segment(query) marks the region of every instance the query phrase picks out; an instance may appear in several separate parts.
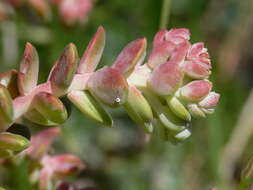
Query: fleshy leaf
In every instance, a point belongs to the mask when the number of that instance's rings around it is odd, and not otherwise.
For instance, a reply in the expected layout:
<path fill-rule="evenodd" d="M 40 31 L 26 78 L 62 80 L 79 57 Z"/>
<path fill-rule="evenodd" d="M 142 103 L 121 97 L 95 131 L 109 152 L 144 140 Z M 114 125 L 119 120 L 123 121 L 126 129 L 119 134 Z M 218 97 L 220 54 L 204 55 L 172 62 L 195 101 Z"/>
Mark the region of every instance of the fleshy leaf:
<path fill-rule="evenodd" d="M 11 96 L 13 99 L 17 97 L 19 95 L 18 84 L 17 80 L 18 78 L 18 72 L 15 70 L 14 69 L 1 73 L 0 74 L 0 84 L 6 87 L 11 95 Z"/>
<path fill-rule="evenodd" d="M 76 46 L 72 43 L 70 43 L 64 50 L 64 51 L 54 67 L 53 66 L 53 70 L 50 72 L 49 81 L 51 81 L 53 87 L 60 90 L 65 90 L 68 88 L 72 81 L 77 68 L 78 62 L 79 60 L 77 51 Z"/>
<path fill-rule="evenodd" d="M 37 52 L 37 50 L 29 43 L 27 43 L 26 46 L 22 60 L 20 65 L 20 69 L 18 75 L 18 82 L 19 92 L 23 95 L 25 95 L 31 92 L 33 88 L 37 85 L 39 68 L 39 58 Z"/>
<path fill-rule="evenodd" d="M 107 126 L 112 126 L 113 123 L 111 118 L 110 116 L 105 110 L 100 103 L 93 98 L 91 94 L 87 91 L 71 91 L 68 95 L 69 100 L 77 107 L 86 115 L 93 120 L 99 123 L 100 124 Z"/>
<path fill-rule="evenodd" d="M 85 51 L 81 59 L 79 66 L 77 70 L 77 73 L 82 74 L 88 72 L 93 72 L 96 68 L 102 56 L 103 51 L 105 46 L 105 32 L 103 27 L 101 26 L 100 26 L 90 42 L 89 42 L 88 46 Z"/>
<path fill-rule="evenodd" d="M 99 98 L 102 102 L 112 107 L 120 105 L 124 103 L 127 97 L 127 93 L 128 85 L 126 81 L 122 75 L 116 70 L 112 68 L 108 67 L 104 67 L 93 74 L 88 81 L 88 85 L 87 83 L 88 88 L 95 97 Z"/>
<path fill-rule="evenodd" d="M 133 86 L 130 86 L 128 92 L 128 96 L 127 100 L 124 105 L 124 107 L 127 112 L 132 119 L 138 124 L 143 127 L 144 127 L 145 130 L 150 133 L 153 131 L 152 121 L 153 119 L 153 115 L 152 110 L 149 104 L 142 94 L 138 89 Z"/>
<path fill-rule="evenodd" d="M 149 83 L 153 91 L 160 95 L 173 95 L 180 86 L 182 82 L 183 78 L 183 72 L 180 70 L 179 65 L 175 62 L 166 62 L 168 63 L 161 64 L 154 70 L 151 76 Z"/>
<path fill-rule="evenodd" d="M 140 62 L 143 61 L 143 56 L 145 55 L 146 47 L 147 43 L 146 38 L 140 38 L 128 44 L 121 52 L 115 61 L 112 67 L 113 68 L 117 70 L 118 70 L 119 73 L 124 74 L 128 72 L 129 70 L 133 69 L 134 66 Z"/>
<path fill-rule="evenodd" d="M 4 132 L 0 134 L 0 149 L 8 149 L 14 151 L 21 151 L 28 147 L 30 144 L 29 140 L 26 138 L 20 135 L 13 134 L 8 132 Z"/>
<path fill-rule="evenodd" d="M 202 109 L 201 109 L 196 105 L 198 104 L 190 104 L 187 106 L 189 111 L 194 118 L 205 118 L 206 116 Z"/>
<path fill-rule="evenodd" d="M 13 156 L 14 156 L 14 152 L 10 150 L 6 149 L 0 149 L 0 158 L 9 158 Z M 0 189 L 1 190 L 1 187 Z"/>
<path fill-rule="evenodd" d="M 182 98 L 188 101 L 192 101 L 192 102 L 201 100 L 202 99 L 206 97 L 209 93 L 212 88 L 212 83 L 206 80 L 197 80 L 189 83 L 183 87 L 181 89 L 181 94 Z"/>
<path fill-rule="evenodd" d="M 182 103 L 175 97 L 166 97 L 167 104 L 168 104 L 172 112 L 176 115 L 182 119 L 187 120 L 185 121 L 189 121 L 191 120 L 191 116 L 190 114 Z"/>
<path fill-rule="evenodd" d="M 0 85 L 0 131 L 1 131 L 5 130 L 8 126 L 13 120 L 13 114 L 14 116 L 13 109 L 13 105 L 12 101 L 11 96 L 6 88 L 2 85 Z"/>
<path fill-rule="evenodd" d="M 41 113 L 45 118 L 53 122 L 58 123 L 63 123 L 67 118 L 67 112 L 63 104 L 58 98 L 53 95 L 49 93 L 43 92 L 39 92 L 34 98 L 33 106 L 37 109 L 37 111 Z"/>

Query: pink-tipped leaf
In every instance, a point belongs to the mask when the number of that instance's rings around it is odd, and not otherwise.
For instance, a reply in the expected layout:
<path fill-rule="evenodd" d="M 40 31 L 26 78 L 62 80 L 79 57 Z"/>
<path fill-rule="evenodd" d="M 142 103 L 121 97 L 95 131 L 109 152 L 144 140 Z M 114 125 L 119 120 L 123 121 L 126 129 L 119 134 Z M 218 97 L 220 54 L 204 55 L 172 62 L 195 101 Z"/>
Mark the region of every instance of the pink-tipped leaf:
<path fill-rule="evenodd" d="M 46 118 L 51 121 L 55 123 L 62 123 L 68 118 L 66 109 L 64 105 L 58 98 L 51 94 L 46 92 L 39 92 L 34 98 L 33 105 L 37 110 L 39 112 Z"/>
<path fill-rule="evenodd" d="M 68 88 L 72 81 L 77 68 L 78 62 L 79 61 L 78 54 L 76 47 L 73 43 L 70 43 L 64 50 L 64 51 L 54 67 L 53 66 L 53 70 L 50 72 L 49 81 L 51 81 L 53 87 L 57 89 L 64 90 Z"/>
<path fill-rule="evenodd" d="M 92 94 L 104 103 L 112 107 L 117 106 L 122 104 L 126 101 L 127 97 L 128 85 L 124 77 L 115 69 L 109 67 L 105 67 L 95 72 L 90 78 L 87 85 Z"/>
<path fill-rule="evenodd" d="M 29 93 L 36 87 L 38 79 L 39 65 L 39 58 L 37 52 L 37 50 L 29 43 L 27 43 L 25 49 L 23 57 L 21 62 L 19 71 L 18 76 L 18 82 L 19 92 L 23 95 L 25 95 Z"/>
<path fill-rule="evenodd" d="M 141 61 L 143 61 L 143 58 L 145 54 L 146 48 L 147 43 L 146 38 L 140 38 L 128 44 L 121 52 L 115 61 L 112 67 L 113 68 L 119 71 L 119 73 L 125 74 L 126 73 L 130 70 L 133 69 L 136 64 L 140 64 Z"/>
<path fill-rule="evenodd" d="M 77 71 L 77 73 L 81 74 L 89 72 L 93 72 L 96 68 L 101 58 L 105 45 L 105 32 L 103 27 L 101 26 L 100 26 L 90 42 L 89 42 L 88 46 L 85 51 L 82 57 L 79 65 Z"/>
<path fill-rule="evenodd" d="M 199 101 L 199 105 L 203 108 L 211 108 L 215 107 L 218 103 L 219 102 L 220 94 L 214 92 L 210 92 L 207 97 L 205 97 L 200 103 Z"/>

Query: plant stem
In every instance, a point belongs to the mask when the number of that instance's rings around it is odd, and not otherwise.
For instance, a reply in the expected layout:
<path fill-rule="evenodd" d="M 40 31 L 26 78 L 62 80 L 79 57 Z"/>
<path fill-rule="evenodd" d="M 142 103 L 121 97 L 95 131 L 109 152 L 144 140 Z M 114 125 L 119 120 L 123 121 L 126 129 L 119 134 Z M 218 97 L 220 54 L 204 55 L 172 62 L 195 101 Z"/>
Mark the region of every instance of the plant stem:
<path fill-rule="evenodd" d="M 171 4 L 171 0 L 163 0 L 162 9 L 160 20 L 160 24 L 159 28 L 162 29 L 166 29 L 168 24 L 170 11 Z"/>

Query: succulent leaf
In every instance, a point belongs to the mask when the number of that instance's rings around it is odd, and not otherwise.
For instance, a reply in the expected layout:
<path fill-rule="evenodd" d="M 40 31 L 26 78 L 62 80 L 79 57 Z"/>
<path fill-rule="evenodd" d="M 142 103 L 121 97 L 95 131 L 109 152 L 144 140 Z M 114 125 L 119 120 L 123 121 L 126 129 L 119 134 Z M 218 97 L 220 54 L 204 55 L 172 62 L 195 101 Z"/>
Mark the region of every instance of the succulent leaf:
<path fill-rule="evenodd" d="M 112 126 L 113 122 L 110 116 L 105 110 L 99 102 L 87 91 L 71 91 L 68 95 L 69 100 L 77 107 L 86 115 L 93 120 L 97 122 L 102 125 L 108 126 Z"/>
<path fill-rule="evenodd" d="M 37 51 L 30 43 L 27 43 L 26 46 L 22 60 L 20 64 L 20 69 L 18 75 L 18 82 L 19 92 L 23 95 L 25 95 L 31 92 L 33 88 L 37 85 L 38 76 L 39 68 L 39 59 Z"/>
<path fill-rule="evenodd" d="M 82 57 L 79 65 L 77 71 L 77 73 L 81 74 L 89 72 L 93 72 L 96 68 L 102 56 L 103 51 L 105 46 L 105 32 L 103 27 L 101 26 L 100 26 L 90 42 L 89 43 L 87 48 L 84 53 Z"/>

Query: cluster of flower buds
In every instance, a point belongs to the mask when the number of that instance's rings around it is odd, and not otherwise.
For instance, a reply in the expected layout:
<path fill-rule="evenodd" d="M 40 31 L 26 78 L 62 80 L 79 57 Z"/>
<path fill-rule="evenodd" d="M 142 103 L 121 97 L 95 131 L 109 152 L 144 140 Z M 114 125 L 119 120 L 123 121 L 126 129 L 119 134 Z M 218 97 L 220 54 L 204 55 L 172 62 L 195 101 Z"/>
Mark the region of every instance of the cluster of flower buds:
<path fill-rule="evenodd" d="M 2 18 L 3 19 L 6 19 L 10 14 L 10 10 L 7 10 L 12 7 L 14 8 L 18 8 L 25 4 L 32 8 L 38 15 L 47 20 L 51 19 L 52 11 L 52 6 L 56 6 L 59 11 L 59 14 L 63 22 L 68 26 L 69 26 L 73 25 L 77 23 L 82 23 L 86 21 L 88 15 L 92 8 L 92 0 L 4 0 L 0 2 L 0 22 Z"/>
<path fill-rule="evenodd" d="M 152 133 L 157 128 L 160 134 L 172 142 L 178 142 L 190 136 L 191 132 L 189 125 L 192 117 L 203 117 L 214 112 L 214 106 L 219 102 L 219 94 L 211 92 L 212 83 L 208 81 L 211 67 L 209 56 L 202 43 L 190 44 L 189 39 L 190 35 L 187 29 L 181 29 L 163 30 L 157 33 L 154 39 L 153 48 L 147 62 L 143 64 L 146 52 L 146 38 L 140 38 L 128 44 L 117 57 L 112 66 L 106 66 L 98 70 L 95 70 L 101 58 L 105 44 L 105 30 L 100 26 L 85 51 L 80 61 L 75 45 L 71 43 L 66 47 L 50 72 L 47 82 L 37 85 L 39 69 L 39 58 L 36 50 L 31 44 L 27 43 L 19 71 L 12 70 L 0 74 L 0 131 L 4 131 L 22 117 L 40 125 L 50 126 L 61 124 L 68 118 L 68 111 L 60 98 L 65 96 L 87 116 L 103 126 L 112 126 L 113 122 L 103 105 L 114 107 L 123 106 L 131 118 L 148 133 Z"/>
<path fill-rule="evenodd" d="M 26 156 L 30 159 L 30 167 L 31 177 L 32 183 L 39 183 L 39 189 L 42 190 L 51 189 L 56 186 L 56 184 L 62 180 L 66 177 L 74 175 L 82 171 L 85 167 L 84 163 L 76 156 L 69 154 L 61 154 L 52 156 L 48 154 L 52 146 L 53 141 L 61 134 L 60 128 L 56 127 L 54 128 L 50 128 L 39 133 L 31 138 L 31 145 L 25 152 Z"/>

